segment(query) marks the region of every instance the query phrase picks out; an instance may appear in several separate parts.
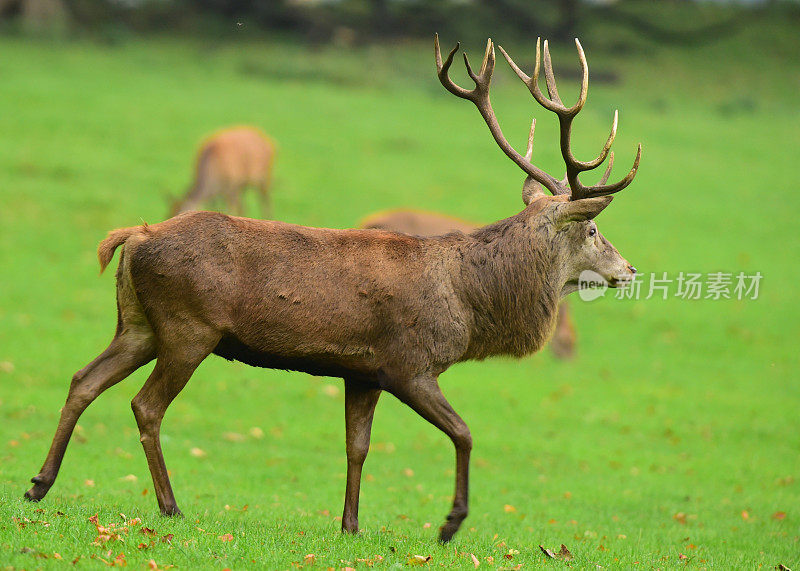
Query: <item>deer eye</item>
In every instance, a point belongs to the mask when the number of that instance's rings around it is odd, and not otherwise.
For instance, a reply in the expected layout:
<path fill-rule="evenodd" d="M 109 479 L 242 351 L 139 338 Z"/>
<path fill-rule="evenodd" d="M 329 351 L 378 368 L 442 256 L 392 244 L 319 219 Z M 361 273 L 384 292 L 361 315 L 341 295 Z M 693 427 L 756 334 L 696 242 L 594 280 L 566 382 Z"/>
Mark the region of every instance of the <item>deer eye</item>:
<path fill-rule="evenodd" d="M 589 235 L 590 237 L 594 237 L 595 236 L 597 231 L 596 227 L 592 227 L 589 231 Z"/>

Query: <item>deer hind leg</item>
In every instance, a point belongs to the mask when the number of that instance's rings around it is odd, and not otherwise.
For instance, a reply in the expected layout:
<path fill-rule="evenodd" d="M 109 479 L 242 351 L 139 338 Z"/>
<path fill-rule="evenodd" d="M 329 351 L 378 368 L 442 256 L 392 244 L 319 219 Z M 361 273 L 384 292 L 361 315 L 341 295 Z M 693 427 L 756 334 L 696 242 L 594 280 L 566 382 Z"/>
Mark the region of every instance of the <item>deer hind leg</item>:
<path fill-rule="evenodd" d="M 45 496 L 55 481 L 69 441 L 76 424 L 83 411 L 106 389 L 121 381 L 138 368 L 155 358 L 155 348 L 152 333 L 148 328 L 124 329 L 115 336 L 108 348 L 90 363 L 73 376 L 66 403 L 62 409 L 59 423 L 49 451 L 40 472 L 30 481 L 35 485 L 25 493 L 25 498 L 32 501 L 39 501 Z"/>
<path fill-rule="evenodd" d="M 159 346 L 158 355 L 154 369 L 143 387 L 132 401 L 132 408 L 140 433 L 140 438 L 151 474 L 158 503 L 162 514 L 167 515 L 181 515 L 172 490 L 160 443 L 160 428 L 166 409 L 187 383 L 196 368 L 214 348 L 220 337 L 211 331 L 205 332 L 193 328 L 191 332 L 192 346 L 188 347 L 178 345 L 170 346 Z"/>
<path fill-rule="evenodd" d="M 226 213 L 238 216 L 244 216 L 243 196 L 246 185 L 238 185 L 228 184 L 222 194 L 226 207 Z"/>
<path fill-rule="evenodd" d="M 575 355 L 576 336 L 574 325 L 572 321 L 569 305 L 567 301 L 562 301 L 559 306 L 556 327 L 555 331 L 550 342 L 550 348 L 556 358 L 563 360 L 571 360 Z"/>
<path fill-rule="evenodd" d="M 418 378 L 408 383 L 397 384 L 389 389 L 397 398 L 409 406 L 421 416 L 448 435 L 455 446 L 456 458 L 456 480 L 453 506 L 440 530 L 440 541 L 448 543 L 468 514 L 468 488 L 469 460 L 472 444 L 470 432 L 466 424 L 452 408 L 441 392 L 436 376 Z"/>
<path fill-rule="evenodd" d="M 256 187 L 259 199 L 262 217 L 265 219 L 271 219 L 271 203 L 269 191 L 270 182 L 269 181 L 269 173 L 266 178 L 261 181 Z"/>
<path fill-rule="evenodd" d="M 345 378 L 345 412 L 347 467 L 347 479 L 344 508 L 342 519 L 342 532 L 358 533 L 358 514 L 360 487 L 362 468 L 369 448 L 372 422 L 375 408 L 380 395 L 380 390 Z"/>

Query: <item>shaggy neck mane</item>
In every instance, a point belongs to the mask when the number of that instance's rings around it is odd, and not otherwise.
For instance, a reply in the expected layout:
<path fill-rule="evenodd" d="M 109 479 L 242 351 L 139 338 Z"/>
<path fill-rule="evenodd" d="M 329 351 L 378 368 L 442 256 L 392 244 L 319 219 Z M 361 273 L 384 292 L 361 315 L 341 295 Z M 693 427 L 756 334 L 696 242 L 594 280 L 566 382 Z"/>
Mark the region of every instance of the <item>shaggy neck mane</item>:
<path fill-rule="evenodd" d="M 468 349 L 463 359 L 479 359 L 502 354 L 520 356 L 534 352 L 541 348 L 551 335 L 555 322 L 562 284 L 555 253 L 548 239 L 543 218 L 526 210 L 515 216 L 479 229 L 468 236 L 462 247 L 458 290 L 464 302 L 473 311 L 473 323 Z"/>

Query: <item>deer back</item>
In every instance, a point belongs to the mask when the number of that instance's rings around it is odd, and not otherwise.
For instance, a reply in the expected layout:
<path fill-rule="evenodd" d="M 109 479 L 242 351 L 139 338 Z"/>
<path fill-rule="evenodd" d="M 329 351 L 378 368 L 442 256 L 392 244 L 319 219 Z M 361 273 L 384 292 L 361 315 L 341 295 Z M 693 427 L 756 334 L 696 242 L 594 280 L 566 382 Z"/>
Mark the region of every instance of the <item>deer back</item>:
<path fill-rule="evenodd" d="M 218 132 L 210 137 L 202 144 L 198 154 L 196 169 L 196 187 L 217 187 L 236 188 L 249 185 L 259 185 L 267 180 L 271 163 L 274 153 L 274 145 L 261 130 L 253 127 L 237 127 Z"/>
<path fill-rule="evenodd" d="M 149 321 L 161 327 L 183 327 L 182 323 L 203 322 L 223 333 L 217 354 L 260 366 L 291 369 L 326 375 L 403 376 L 451 365 L 465 353 L 471 316 L 453 289 L 452 275 L 457 261 L 451 239 L 426 239 L 376 230 L 343 230 L 311 228 L 273 221 L 248 219 L 207 212 L 193 212 L 145 227 L 134 240 L 128 239 L 123 254 L 129 259 L 132 283 Z"/>
<path fill-rule="evenodd" d="M 469 234 L 480 226 L 455 217 L 442 214 L 418 210 L 404 209 L 396 209 L 376 213 L 364 218 L 359 225 L 362 228 L 373 228 L 400 232 L 420 236 L 435 236 L 457 231 Z"/>

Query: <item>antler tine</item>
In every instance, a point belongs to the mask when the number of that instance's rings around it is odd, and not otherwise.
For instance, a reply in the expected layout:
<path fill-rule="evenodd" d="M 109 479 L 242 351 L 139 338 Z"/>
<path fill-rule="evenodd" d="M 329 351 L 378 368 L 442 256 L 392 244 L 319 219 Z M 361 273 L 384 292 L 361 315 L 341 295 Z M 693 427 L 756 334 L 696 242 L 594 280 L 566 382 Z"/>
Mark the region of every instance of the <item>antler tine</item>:
<path fill-rule="evenodd" d="M 612 150 L 609 155 L 609 160 L 605 171 L 598 184 L 603 186 L 607 182 L 613 167 L 614 157 L 614 153 Z"/>
<path fill-rule="evenodd" d="M 489 73 L 491 74 L 493 72 L 495 57 L 492 40 L 488 38 L 485 53 L 480 71 L 480 75 L 483 75 L 487 70 L 487 63 L 490 67 Z"/>
<path fill-rule="evenodd" d="M 576 200 L 584 198 L 604 196 L 615 193 L 624 189 L 632 182 L 637 174 L 642 150 L 641 142 L 638 146 L 637 153 L 632 168 L 625 177 L 616 183 L 608 185 L 604 184 L 607 179 L 607 175 L 605 173 L 599 184 L 587 187 L 578 183 L 578 187 L 573 189 L 571 200 Z M 610 163 L 607 173 L 610 171 Z"/>
<path fill-rule="evenodd" d="M 434 42 L 435 44 L 435 58 L 437 70 L 437 74 L 443 86 L 453 94 L 461 98 L 470 99 L 470 91 L 459 86 L 451 80 L 448 73 L 453 61 L 454 56 L 460 47 L 460 41 L 455 46 L 449 53 L 445 61 L 443 63 L 439 43 L 438 34 L 436 34 Z"/>
<path fill-rule="evenodd" d="M 561 116 L 571 117 L 577 114 L 585 104 L 588 92 L 588 66 L 583 49 L 577 38 L 575 39 L 582 70 L 581 90 L 576 104 L 569 108 L 564 105 L 558 93 L 549 48 L 549 42 L 545 39 L 544 46 L 544 69 L 547 88 L 550 98 L 545 97 L 538 84 L 539 73 L 542 66 L 541 47 L 541 38 L 537 38 L 535 67 L 532 78 L 524 73 L 501 46 L 498 47 L 511 68 L 525 84 L 538 103 L 547 109 Z"/>
<path fill-rule="evenodd" d="M 576 114 L 583 107 L 586 101 L 588 93 L 588 65 L 583 48 L 578 38 L 575 38 L 575 42 L 582 70 L 582 75 L 581 88 L 578 101 L 574 107 Z"/>
<path fill-rule="evenodd" d="M 544 68 L 547 90 L 551 100 L 561 107 L 565 109 L 558 93 L 554 75 L 552 63 L 549 48 L 549 44 L 546 39 L 544 42 Z M 539 58 L 538 47 L 538 41 L 537 44 L 537 63 Z"/>
<path fill-rule="evenodd" d="M 534 136 L 536 123 L 536 119 L 533 117 L 529 133 L 528 142 L 525 156 L 524 157 L 526 161 L 531 162 L 532 158 Z"/>
<path fill-rule="evenodd" d="M 460 43 L 456 45 L 443 62 L 441 56 L 438 37 L 438 33 L 435 37 L 435 52 L 438 78 L 445 88 L 458 97 L 470 100 L 475 104 L 496 142 L 503 152 L 525 172 L 532 178 L 543 185 L 554 194 L 558 194 L 560 190 L 559 184 L 557 180 L 532 164 L 529 159 L 532 154 L 533 124 L 529 135 L 528 154 L 524 156 L 520 155 L 506 140 L 499 125 L 489 99 L 489 90 L 495 63 L 494 43 L 488 39 L 484 57 L 479 73 L 475 75 L 465 52 L 464 60 L 467 71 L 470 77 L 475 83 L 475 88 L 469 91 L 455 84 L 450 78 L 448 74 L 455 52 L 459 49 Z"/>
<path fill-rule="evenodd" d="M 501 46 L 498 47 L 511 68 L 528 88 L 531 94 L 540 105 L 553 112 L 560 113 L 563 108 L 544 96 L 539 87 L 538 83 L 538 79 L 540 68 L 540 38 L 537 38 L 536 53 L 536 61 L 533 76 L 529 76 L 523 72 Z"/>
<path fill-rule="evenodd" d="M 568 167 L 572 164 L 572 167 L 577 173 L 594 169 L 604 162 L 608 155 L 616 135 L 618 124 L 618 110 L 615 110 L 611 131 L 598 157 L 591 161 L 580 161 L 573 156 L 569 145 L 566 150 L 565 160 L 567 161 Z"/>
<path fill-rule="evenodd" d="M 486 92 L 488 98 L 488 91 L 494 68 L 495 58 L 492 40 L 488 38 L 486 50 L 481 66 L 479 74 L 474 74 L 465 51 L 463 54 L 464 61 L 469 76 L 475 82 L 476 86 L 472 93 Z"/>
<path fill-rule="evenodd" d="M 512 69 L 525 84 L 537 102 L 547 109 L 557 114 L 560 126 L 560 144 L 562 156 L 565 162 L 567 174 L 563 181 L 558 181 L 558 189 L 553 194 L 567 194 L 567 184 L 571 192 L 571 199 L 575 200 L 592 196 L 601 196 L 622 190 L 632 181 L 637 171 L 641 152 L 640 145 L 632 170 L 618 183 L 606 185 L 613 163 L 613 155 L 603 176 L 598 184 L 590 187 L 583 186 L 578 179 L 579 173 L 597 168 L 608 158 L 618 127 L 618 111 L 615 111 L 611 131 L 599 155 L 591 161 L 580 161 L 574 157 L 570 145 L 572 121 L 584 106 L 588 92 L 588 64 L 580 41 L 576 37 L 575 42 L 582 71 L 581 87 L 577 102 L 571 107 L 567 108 L 560 99 L 557 89 L 548 42 L 544 42 L 543 56 L 542 58 L 541 39 L 537 37 L 535 66 L 532 78 L 524 73 L 500 46 L 501 52 Z M 545 97 L 538 84 L 539 73 L 543 66 L 549 98 Z"/>

